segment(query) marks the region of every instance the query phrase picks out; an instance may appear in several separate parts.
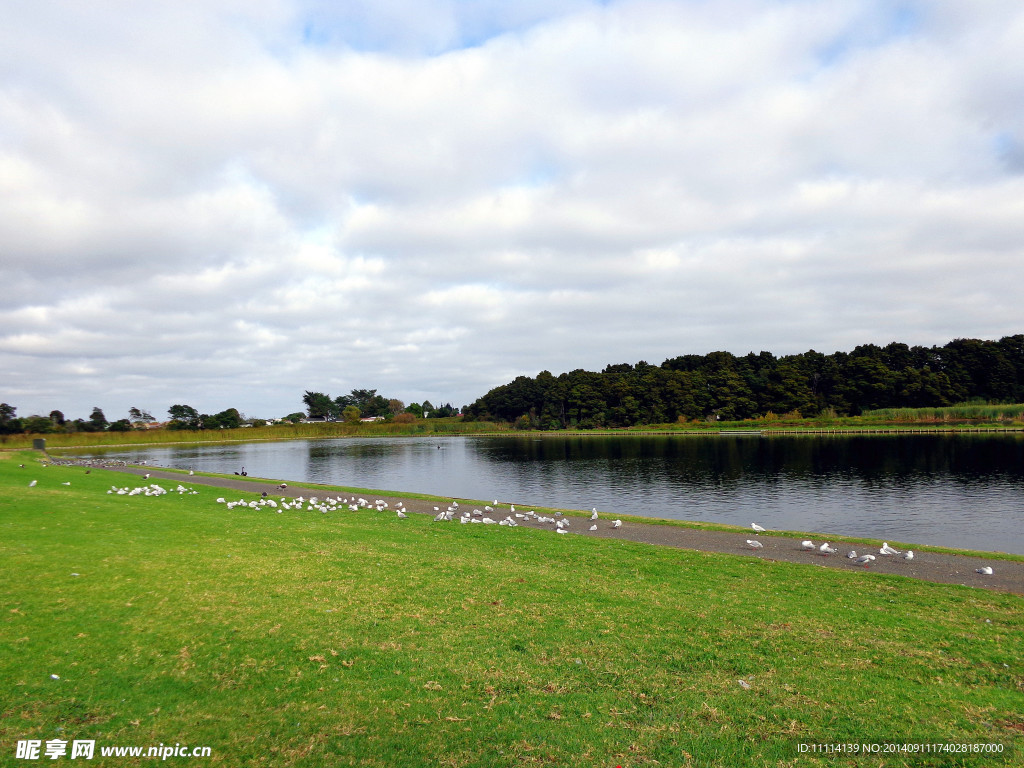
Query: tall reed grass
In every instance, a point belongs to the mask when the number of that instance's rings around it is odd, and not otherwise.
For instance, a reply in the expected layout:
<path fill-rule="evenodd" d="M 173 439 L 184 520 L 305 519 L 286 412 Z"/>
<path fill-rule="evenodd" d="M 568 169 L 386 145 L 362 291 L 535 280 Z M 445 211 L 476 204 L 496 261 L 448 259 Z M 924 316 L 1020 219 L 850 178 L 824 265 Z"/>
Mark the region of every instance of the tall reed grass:
<path fill-rule="evenodd" d="M 865 411 L 861 417 L 867 420 L 880 420 L 900 422 L 935 423 L 964 422 L 962 421 L 1008 423 L 1024 421 L 1024 404 L 959 404 L 954 406 L 934 408 L 893 408 Z"/>
<path fill-rule="evenodd" d="M 125 432 L 94 432 L 0 435 L 0 447 L 14 449 L 32 447 L 34 438 L 44 438 L 48 447 L 88 447 L 104 445 L 137 445 L 159 443 L 204 443 L 273 441 L 295 439 L 391 436 L 417 436 L 491 433 L 508 431 L 508 425 L 483 422 L 463 422 L 452 419 L 426 419 L 407 424 L 386 422 L 349 424 L 344 422 L 281 424 L 274 426 L 192 431 L 163 429 L 137 430 Z"/>

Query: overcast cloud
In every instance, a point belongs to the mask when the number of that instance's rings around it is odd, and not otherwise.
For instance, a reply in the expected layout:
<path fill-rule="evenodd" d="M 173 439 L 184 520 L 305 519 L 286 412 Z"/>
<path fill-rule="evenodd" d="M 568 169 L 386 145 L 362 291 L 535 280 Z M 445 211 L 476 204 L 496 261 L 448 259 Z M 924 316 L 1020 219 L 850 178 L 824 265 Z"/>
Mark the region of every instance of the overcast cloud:
<path fill-rule="evenodd" d="M 0 31 L 0 398 L 25 416 L 57 409 L 77 418 L 99 405 L 113 421 L 134 405 L 162 418 L 174 402 L 212 413 L 232 406 L 251 416 L 272 417 L 299 410 L 304 389 L 337 395 L 362 387 L 405 400 L 464 405 L 513 377 L 716 351 L 833 352 L 866 343 L 942 344 L 957 337 L 995 338 L 1024 331 L 1019 290 L 1024 277 L 1024 8 L 1018 0 L 721 0 L 562 0 L 221 0 L 152 2 L 9 0 Z"/>

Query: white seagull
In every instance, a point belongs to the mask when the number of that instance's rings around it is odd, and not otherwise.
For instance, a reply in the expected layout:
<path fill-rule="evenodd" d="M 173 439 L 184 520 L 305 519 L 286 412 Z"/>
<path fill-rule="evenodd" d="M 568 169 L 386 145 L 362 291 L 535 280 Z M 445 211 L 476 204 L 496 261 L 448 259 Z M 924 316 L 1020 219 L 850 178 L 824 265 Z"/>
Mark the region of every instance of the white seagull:
<path fill-rule="evenodd" d="M 757 534 L 767 531 L 765 528 L 756 523 L 751 523 L 752 530 Z"/>
<path fill-rule="evenodd" d="M 896 555 L 900 554 L 901 552 L 890 546 L 887 542 L 883 542 L 883 546 L 879 550 L 880 554 L 887 556 Z"/>
<path fill-rule="evenodd" d="M 588 530 L 591 531 L 596 531 L 598 530 L 598 526 L 595 524 L 591 526 L 590 526 Z"/>
<path fill-rule="evenodd" d="M 907 561 L 909 561 L 913 560 L 914 556 L 914 554 L 912 550 L 907 550 L 903 555 L 903 559 Z"/>
<path fill-rule="evenodd" d="M 397 513 L 397 518 L 400 519 L 406 519 L 407 515 L 400 510 L 398 510 Z"/>
<path fill-rule="evenodd" d="M 814 543 L 810 540 L 803 540 L 801 544 L 802 549 L 810 551 L 815 549 Z"/>
<path fill-rule="evenodd" d="M 622 520 L 616 520 L 612 522 L 612 527 L 616 529 L 621 528 L 622 524 Z"/>
<path fill-rule="evenodd" d="M 832 548 L 828 542 L 826 542 L 819 547 L 819 551 L 823 556 L 827 556 L 830 554 L 834 554 L 838 551 L 836 549 Z"/>
<path fill-rule="evenodd" d="M 592 514 L 590 518 L 592 520 L 597 520 L 598 518 L 598 513 L 595 507 L 592 510 Z"/>
<path fill-rule="evenodd" d="M 746 540 L 747 545 L 748 545 L 753 549 L 758 549 L 763 548 L 764 545 L 759 541 L 753 540 Z"/>
<path fill-rule="evenodd" d="M 863 565 L 867 569 L 868 565 L 876 559 L 874 555 L 864 555 L 857 558 L 855 562 L 859 565 Z"/>
<path fill-rule="evenodd" d="M 975 572 L 984 575 L 993 575 L 994 572 L 992 567 L 986 566 L 975 570 Z"/>
<path fill-rule="evenodd" d="M 846 557 L 849 559 L 856 559 L 858 556 L 855 550 L 851 550 L 847 555 Z"/>

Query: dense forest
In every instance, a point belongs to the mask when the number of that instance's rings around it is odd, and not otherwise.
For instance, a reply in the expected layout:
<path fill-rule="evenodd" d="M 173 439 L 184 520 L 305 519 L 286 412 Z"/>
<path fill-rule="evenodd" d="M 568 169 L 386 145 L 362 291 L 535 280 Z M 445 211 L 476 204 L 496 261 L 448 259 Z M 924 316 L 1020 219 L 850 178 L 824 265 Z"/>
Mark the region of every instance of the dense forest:
<path fill-rule="evenodd" d="M 695 420 L 738 420 L 777 415 L 858 415 L 872 409 L 900 407 L 941 407 L 972 400 L 1004 403 L 1024 401 L 1024 334 L 993 341 L 960 338 L 940 347 L 911 346 L 895 342 L 882 347 L 871 344 L 828 355 L 813 351 L 779 357 L 767 352 L 738 356 L 725 352 L 675 357 L 658 366 L 645 363 L 608 365 L 601 373 L 578 370 L 556 376 L 545 370 L 533 378 L 523 376 L 492 390 L 465 409 L 465 419 L 514 422 L 518 427 L 543 429 L 617 427 Z"/>

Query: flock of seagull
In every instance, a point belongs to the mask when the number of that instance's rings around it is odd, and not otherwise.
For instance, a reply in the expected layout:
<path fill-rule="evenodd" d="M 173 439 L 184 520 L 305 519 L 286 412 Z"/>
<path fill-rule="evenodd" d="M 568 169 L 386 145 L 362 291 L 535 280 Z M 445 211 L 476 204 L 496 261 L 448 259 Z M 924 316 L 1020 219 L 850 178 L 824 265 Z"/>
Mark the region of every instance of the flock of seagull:
<path fill-rule="evenodd" d="M 344 498 L 328 496 L 322 499 L 316 496 L 307 498 L 300 496 L 290 499 L 282 496 L 279 501 L 269 498 L 269 494 L 264 492 L 260 499 L 248 501 L 244 499 L 229 501 L 223 497 L 216 498 L 216 503 L 224 504 L 227 509 L 242 507 L 253 509 L 269 508 L 280 514 L 287 510 L 318 511 L 324 514 L 331 512 L 347 510 L 373 509 L 379 512 L 394 511 L 398 519 L 408 519 L 408 513 L 402 501 L 396 502 L 393 509 L 389 503 L 381 499 L 370 501 L 362 497 Z M 556 534 L 567 534 L 572 522 L 561 512 L 555 512 L 553 517 L 538 515 L 535 511 L 517 512 L 513 504 L 509 505 L 508 515 L 499 520 L 493 519 L 500 514 L 495 508 L 500 504 L 496 499 L 492 504 L 470 510 L 460 508 L 459 502 L 453 501 L 444 511 L 438 506 L 434 507 L 434 522 L 451 522 L 457 519 L 460 524 L 478 524 L 514 527 L 528 521 L 540 524 L 553 524 Z M 597 532 L 599 515 L 595 507 L 590 517 L 591 524 L 587 530 Z M 622 528 L 622 521 L 617 519 L 610 522 L 610 529 Z M 281 484 L 278 488 L 283 490 L 287 484 Z"/>
<path fill-rule="evenodd" d="M 824 542 L 820 546 L 809 540 L 802 540 L 801 545 L 801 550 L 815 552 L 824 557 L 831 555 L 838 554 L 838 550 L 831 546 L 830 542 Z M 885 557 L 897 557 L 908 562 L 912 561 L 915 556 L 912 550 L 901 551 L 884 542 L 878 554 Z M 846 558 L 855 564 L 866 568 L 877 559 L 876 555 L 870 554 L 859 555 L 855 550 L 851 550 L 846 554 Z M 746 544 L 753 550 L 763 549 L 763 543 L 755 539 L 747 539 Z M 993 575 L 993 567 L 986 566 L 975 570 L 975 572 L 984 575 Z M 768 529 L 756 523 L 751 523 L 751 527 L 756 536 Z"/>
<path fill-rule="evenodd" d="M 322 499 L 316 496 L 287 498 L 282 496 L 279 501 L 269 498 L 268 492 L 263 492 L 260 499 L 248 501 L 244 499 L 229 501 L 222 496 L 215 500 L 229 509 L 243 507 L 254 509 L 269 508 L 279 513 L 289 510 L 319 511 L 324 514 L 335 511 L 373 509 L 379 512 L 394 511 L 398 519 L 405 519 L 409 516 L 403 502 L 397 501 L 392 509 L 388 502 L 377 498 L 373 502 L 361 497 L 344 498 L 328 496 Z M 508 515 L 497 521 L 499 501 L 494 500 L 493 504 L 470 510 L 461 508 L 456 500 L 445 509 L 435 506 L 434 522 L 451 522 L 457 519 L 460 524 L 479 524 L 515 527 L 525 522 L 554 526 L 555 533 L 566 534 L 572 523 L 558 510 L 553 517 L 538 515 L 535 511 L 517 512 L 513 504 L 509 504 Z M 161 496 L 170 492 L 158 484 L 153 483 L 135 488 L 112 486 L 106 494 L 134 496 Z M 801 542 L 801 550 L 817 553 L 825 558 L 839 553 L 828 541 L 817 546 L 812 540 L 805 540 Z M 898 558 L 910 563 L 914 558 L 913 550 L 900 551 L 884 541 L 878 556 Z M 854 564 L 867 568 L 877 559 L 875 554 L 859 554 L 851 549 L 845 556 Z M 595 533 L 598 529 L 599 512 L 593 508 L 588 531 Z M 198 491 L 179 484 L 174 490 L 180 495 L 198 495 Z M 763 543 L 756 539 L 746 539 L 747 546 L 754 550 L 764 549 Z M 985 566 L 974 570 L 981 575 L 993 575 L 993 567 Z M 755 535 L 766 532 L 766 528 L 756 523 L 750 523 Z M 616 519 L 610 522 L 610 529 L 622 528 L 622 520 Z M 27 486 L 36 487 L 37 481 L 32 479 Z M 276 489 L 283 490 L 288 486 L 282 482 Z M 147 473 L 142 477 L 147 480 L 151 477 Z"/>

